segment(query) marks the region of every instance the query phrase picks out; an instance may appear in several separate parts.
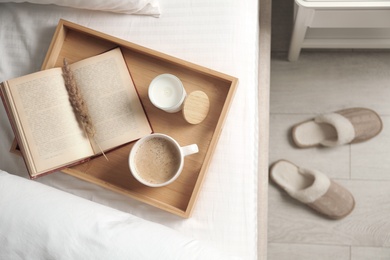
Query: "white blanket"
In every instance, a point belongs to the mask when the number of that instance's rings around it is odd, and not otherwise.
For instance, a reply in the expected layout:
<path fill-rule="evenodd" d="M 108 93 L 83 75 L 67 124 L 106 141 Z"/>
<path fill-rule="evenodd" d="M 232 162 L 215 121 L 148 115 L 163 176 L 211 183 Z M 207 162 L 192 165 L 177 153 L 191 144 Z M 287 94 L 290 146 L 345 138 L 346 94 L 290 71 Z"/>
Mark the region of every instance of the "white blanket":
<path fill-rule="evenodd" d="M 161 225 L 146 221 L 132 215 L 107 207 L 32 181 L 0 171 L 0 259 L 54 259 L 58 260 L 63 259 L 81 260 L 90 259 L 98 260 L 115 259 L 141 259 L 145 260 L 168 259 L 208 259 L 212 260 L 217 259 L 225 260 L 229 257 L 193 239 L 184 236 L 173 230 Z"/>
<path fill-rule="evenodd" d="M 233 0 L 160 0 L 161 18 L 82 10 L 51 5 L 18 4 L 12 3 L 0 4 L 0 81 L 30 73 L 40 69 L 59 19 L 62 18 L 170 55 L 237 77 L 239 81 L 239 85 L 202 187 L 191 218 L 184 219 L 140 202 L 62 173 L 55 173 L 38 179 L 37 181 L 87 199 L 171 228 L 184 235 L 203 242 L 229 255 L 250 259 L 257 259 L 257 143 L 258 137 L 257 106 L 258 0 L 237 1 Z M 22 158 L 9 153 L 13 134 L 3 107 L 0 105 L 0 168 L 12 174 L 28 177 Z"/>

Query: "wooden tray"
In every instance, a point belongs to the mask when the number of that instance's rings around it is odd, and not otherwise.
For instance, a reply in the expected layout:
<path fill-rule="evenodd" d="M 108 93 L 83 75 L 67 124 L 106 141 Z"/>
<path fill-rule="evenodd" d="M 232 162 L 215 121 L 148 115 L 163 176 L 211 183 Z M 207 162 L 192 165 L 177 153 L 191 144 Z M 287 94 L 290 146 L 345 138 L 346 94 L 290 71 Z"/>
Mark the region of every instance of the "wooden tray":
<path fill-rule="evenodd" d="M 64 20 L 60 20 L 43 64 L 42 69 L 62 66 L 63 58 L 67 58 L 70 63 L 98 54 L 119 46 L 122 50 L 125 60 L 153 129 L 156 132 L 164 133 L 176 139 L 180 145 L 198 144 L 200 153 L 186 157 L 183 172 L 177 181 L 165 187 L 159 188 L 149 188 L 139 183 L 132 177 L 128 165 L 128 155 L 133 144 L 126 145 L 107 154 L 108 162 L 102 157 L 95 158 L 83 164 L 62 170 L 66 173 L 96 184 L 183 217 L 190 217 L 196 200 L 215 148 L 229 107 L 238 82 L 236 78 L 188 62 L 81 26 Z M 188 94 L 196 90 L 202 90 L 208 95 L 210 102 L 210 112 L 204 121 L 197 125 L 192 125 L 186 122 L 180 112 L 171 114 L 159 110 L 152 105 L 147 96 L 147 89 L 153 78 L 162 73 L 170 73 L 179 77 L 182 81 Z"/>

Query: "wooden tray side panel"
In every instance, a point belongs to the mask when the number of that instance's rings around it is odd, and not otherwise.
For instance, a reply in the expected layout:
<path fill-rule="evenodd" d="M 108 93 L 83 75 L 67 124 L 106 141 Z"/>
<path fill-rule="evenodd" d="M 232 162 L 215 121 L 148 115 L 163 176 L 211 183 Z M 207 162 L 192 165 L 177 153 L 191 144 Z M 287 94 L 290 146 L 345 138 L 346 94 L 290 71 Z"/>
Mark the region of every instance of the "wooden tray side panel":
<path fill-rule="evenodd" d="M 52 41 L 50 45 L 44 61 L 41 67 L 41 70 L 43 70 L 54 67 L 56 63 L 58 55 L 62 48 L 64 42 L 67 35 L 68 30 L 66 27 L 62 26 L 62 23 L 60 22 L 55 31 Z"/>

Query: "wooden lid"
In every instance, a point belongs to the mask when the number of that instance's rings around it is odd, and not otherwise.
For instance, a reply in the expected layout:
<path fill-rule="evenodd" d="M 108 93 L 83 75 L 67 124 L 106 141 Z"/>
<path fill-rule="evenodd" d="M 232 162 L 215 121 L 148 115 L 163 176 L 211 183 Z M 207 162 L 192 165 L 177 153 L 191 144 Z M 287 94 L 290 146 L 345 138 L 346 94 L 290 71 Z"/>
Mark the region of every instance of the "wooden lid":
<path fill-rule="evenodd" d="M 184 117 L 187 122 L 191 124 L 198 124 L 203 121 L 206 117 L 209 111 L 210 104 L 209 101 L 207 94 L 202 91 L 194 91 L 187 96 L 184 102 L 184 103 L 182 111 Z"/>

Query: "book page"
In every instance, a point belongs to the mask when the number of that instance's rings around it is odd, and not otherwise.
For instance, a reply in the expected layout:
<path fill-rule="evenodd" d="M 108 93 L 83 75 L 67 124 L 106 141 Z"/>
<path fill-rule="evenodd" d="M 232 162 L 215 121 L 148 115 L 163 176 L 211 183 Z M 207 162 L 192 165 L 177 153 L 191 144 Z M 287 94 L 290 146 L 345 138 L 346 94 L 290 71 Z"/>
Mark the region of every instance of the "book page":
<path fill-rule="evenodd" d="M 77 84 L 88 107 L 91 118 L 96 130 L 95 142 L 105 151 L 137 139 L 152 132 L 148 121 L 122 55 L 122 51 L 118 48 L 70 65 Z M 95 152 L 99 154 L 100 150 L 95 146 Z"/>
<path fill-rule="evenodd" d="M 69 100 L 67 91 L 64 85 L 61 68 L 58 68 L 39 72 L 7 81 L 8 86 L 7 90 L 12 98 L 13 102 L 12 110 L 14 110 L 15 124 L 18 130 L 21 144 L 25 148 L 27 160 L 31 169 L 30 173 L 36 172 L 37 173 L 42 172 L 59 167 L 92 155 L 91 147 L 87 138 L 79 124 L 76 118 Z"/>

